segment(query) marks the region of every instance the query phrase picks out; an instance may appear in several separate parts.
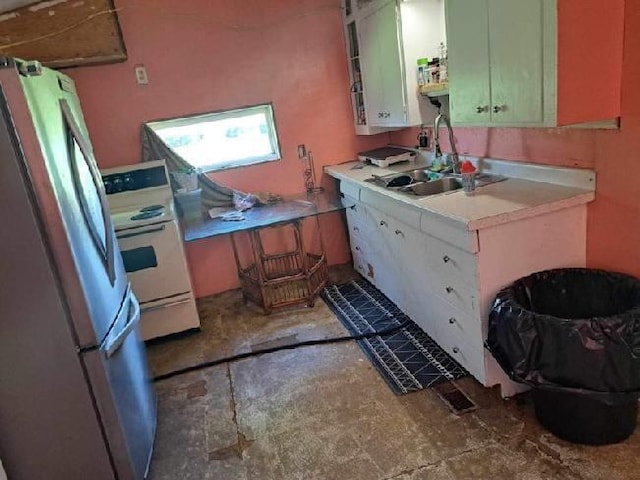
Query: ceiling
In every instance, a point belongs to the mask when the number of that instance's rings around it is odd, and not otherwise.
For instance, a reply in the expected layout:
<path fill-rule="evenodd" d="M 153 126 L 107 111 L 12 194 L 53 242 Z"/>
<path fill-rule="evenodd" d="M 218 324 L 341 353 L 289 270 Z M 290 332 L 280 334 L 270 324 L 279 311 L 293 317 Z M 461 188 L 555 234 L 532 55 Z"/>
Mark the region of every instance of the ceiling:
<path fill-rule="evenodd" d="M 9 11 L 28 5 L 38 3 L 42 0 L 0 0 L 0 13 Z"/>

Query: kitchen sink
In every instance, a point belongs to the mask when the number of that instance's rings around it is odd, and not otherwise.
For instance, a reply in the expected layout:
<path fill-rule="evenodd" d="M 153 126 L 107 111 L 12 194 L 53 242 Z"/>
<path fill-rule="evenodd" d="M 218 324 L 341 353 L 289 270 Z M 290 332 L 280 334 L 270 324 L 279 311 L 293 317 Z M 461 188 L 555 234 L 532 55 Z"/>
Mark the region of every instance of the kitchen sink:
<path fill-rule="evenodd" d="M 376 184 L 389 189 L 418 196 L 425 196 L 439 194 L 457 190 L 462 188 L 462 183 L 460 174 L 447 173 L 442 178 L 430 179 L 435 175 L 439 175 L 425 169 L 417 169 L 409 171 L 396 173 L 383 176 L 374 175 L 365 181 Z M 508 179 L 506 177 L 484 173 L 476 173 L 476 187 L 481 187 Z"/>
<path fill-rule="evenodd" d="M 452 177 L 446 177 L 435 180 L 415 183 L 403 188 L 403 190 L 419 196 L 433 195 L 451 191 L 457 190 L 462 188 L 462 182 L 460 179 Z"/>

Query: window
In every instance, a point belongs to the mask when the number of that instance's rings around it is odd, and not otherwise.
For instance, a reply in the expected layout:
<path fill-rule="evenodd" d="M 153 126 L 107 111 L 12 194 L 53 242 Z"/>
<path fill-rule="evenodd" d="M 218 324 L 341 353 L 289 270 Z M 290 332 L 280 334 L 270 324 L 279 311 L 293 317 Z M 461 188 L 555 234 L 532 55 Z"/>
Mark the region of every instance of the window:
<path fill-rule="evenodd" d="M 148 124 L 154 131 L 172 150 L 186 161 L 201 171 L 217 170 L 281 159 L 272 106 L 266 104 L 184 118 L 153 122 Z"/>

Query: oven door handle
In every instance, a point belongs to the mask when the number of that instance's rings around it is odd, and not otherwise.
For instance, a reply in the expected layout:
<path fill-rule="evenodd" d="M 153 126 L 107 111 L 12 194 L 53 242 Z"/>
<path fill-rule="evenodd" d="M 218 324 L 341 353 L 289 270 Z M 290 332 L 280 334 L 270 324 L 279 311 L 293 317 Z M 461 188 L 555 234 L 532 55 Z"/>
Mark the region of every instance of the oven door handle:
<path fill-rule="evenodd" d="M 158 232 L 166 230 L 164 225 L 160 226 L 160 227 L 152 229 L 139 232 L 130 233 L 121 235 L 117 235 L 118 240 L 119 239 L 123 239 L 130 238 L 142 235 Z"/>
<path fill-rule="evenodd" d="M 176 301 L 165 304 L 154 306 L 144 308 L 140 309 L 142 314 L 150 312 L 164 309 L 184 304 L 188 303 L 191 301 L 191 298 Z"/>

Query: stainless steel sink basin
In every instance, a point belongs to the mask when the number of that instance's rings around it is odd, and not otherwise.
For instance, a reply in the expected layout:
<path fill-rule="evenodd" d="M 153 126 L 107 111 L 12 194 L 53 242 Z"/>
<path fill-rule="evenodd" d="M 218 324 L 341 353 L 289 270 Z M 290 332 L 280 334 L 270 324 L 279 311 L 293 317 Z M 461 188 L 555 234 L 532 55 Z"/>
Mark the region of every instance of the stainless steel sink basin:
<path fill-rule="evenodd" d="M 451 177 L 445 177 L 440 179 L 412 184 L 404 188 L 403 191 L 408 191 L 416 195 L 420 196 L 433 195 L 447 192 L 457 190 L 462 188 L 462 183 L 459 179 Z"/>
<path fill-rule="evenodd" d="M 434 180 L 429 180 L 429 170 L 421 169 L 409 170 L 411 171 L 402 172 L 381 176 L 374 175 L 365 181 L 390 189 L 418 196 L 425 196 L 439 194 L 457 190 L 462 188 L 462 183 L 459 174 L 448 173 L 442 178 Z M 480 187 L 505 180 L 507 178 L 502 176 L 483 173 L 476 173 L 476 187 Z"/>
<path fill-rule="evenodd" d="M 372 175 L 372 178 L 366 180 L 366 181 L 380 185 L 386 188 L 397 188 L 404 187 L 417 182 L 425 182 L 429 180 L 429 171 L 422 169 L 417 169 L 409 171 L 391 174 L 382 176 Z"/>
<path fill-rule="evenodd" d="M 429 171 L 422 169 L 418 169 L 410 171 L 406 172 L 402 172 L 405 174 L 411 176 L 414 180 L 416 182 L 424 182 L 429 181 Z"/>

